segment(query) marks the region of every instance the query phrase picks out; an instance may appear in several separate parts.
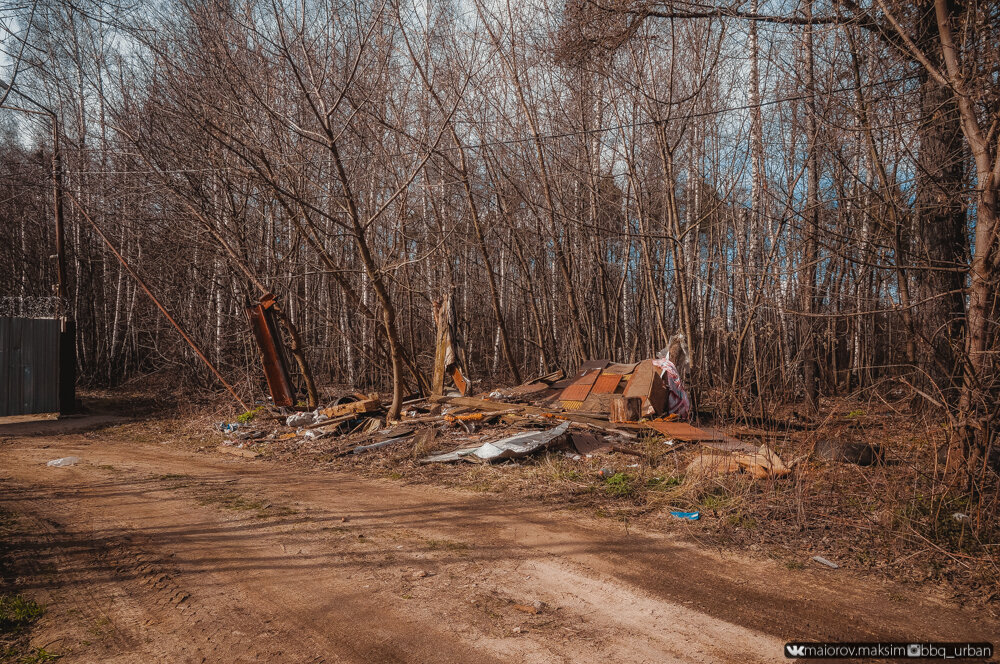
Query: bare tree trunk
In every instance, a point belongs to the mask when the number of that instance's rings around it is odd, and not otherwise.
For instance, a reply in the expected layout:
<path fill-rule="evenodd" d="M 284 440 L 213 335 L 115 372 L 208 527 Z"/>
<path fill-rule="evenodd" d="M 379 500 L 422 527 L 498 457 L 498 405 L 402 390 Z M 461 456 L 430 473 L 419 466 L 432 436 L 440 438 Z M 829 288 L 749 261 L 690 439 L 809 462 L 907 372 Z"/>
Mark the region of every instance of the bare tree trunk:
<path fill-rule="evenodd" d="M 815 310 L 816 289 L 817 233 L 819 226 L 819 188 L 818 125 L 815 91 L 813 27 L 810 23 L 805 29 L 806 87 L 807 125 L 809 146 L 808 151 L 808 170 L 807 193 L 803 232 L 805 243 L 800 271 L 800 287 L 804 317 L 801 323 L 802 343 L 803 386 L 805 397 L 805 409 L 814 414 L 818 409 L 817 350 L 813 322 L 811 316 Z M 813 0 L 805 0 L 805 15 L 811 19 Z"/>

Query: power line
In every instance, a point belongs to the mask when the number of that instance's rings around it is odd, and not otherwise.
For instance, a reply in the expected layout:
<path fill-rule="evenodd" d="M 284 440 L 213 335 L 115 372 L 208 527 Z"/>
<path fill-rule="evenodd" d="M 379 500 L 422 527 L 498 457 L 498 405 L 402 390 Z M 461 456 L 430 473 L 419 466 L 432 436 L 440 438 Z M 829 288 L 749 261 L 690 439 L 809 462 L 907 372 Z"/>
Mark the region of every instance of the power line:
<path fill-rule="evenodd" d="M 656 120 L 644 120 L 634 122 L 622 123 L 590 129 L 581 129 L 535 136 L 481 142 L 460 146 L 439 146 L 433 151 L 437 153 L 452 152 L 460 149 L 475 150 L 513 145 L 539 140 L 543 141 L 605 133 L 657 125 L 670 121 Z M 154 170 L 84 170 L 67 172 L 76 175 L 160 175 L 238 171 L 247 170 L 242 166 L 228 166 L 224 167 L 209 167 Z M 688 113 L 673 119 L 679 121 L 687 121 L 699 118 L 710 117 L 808 99 L 809 93 L 799 94 L 762 101 L 758 104 L 744 104 L 718 109 Z M 866 84 L 860 87 L 867 89 L 890 85 L 917 79 L 917 75 L 909 75 Z M 295 166 L 329 164 L 333 161 L 329 159 L 295 161 L 293 162 L 276 162 L 276 166 Z M 413 150 L 381 155 L 390 158 L 423 155 L 425 151 Z M 823 94 L 829 95 L 854 91 L 859 88 L 854 85 L 831 89 Z M 354 160 L 368 159 L 368 156 L 348 158 Z"/>

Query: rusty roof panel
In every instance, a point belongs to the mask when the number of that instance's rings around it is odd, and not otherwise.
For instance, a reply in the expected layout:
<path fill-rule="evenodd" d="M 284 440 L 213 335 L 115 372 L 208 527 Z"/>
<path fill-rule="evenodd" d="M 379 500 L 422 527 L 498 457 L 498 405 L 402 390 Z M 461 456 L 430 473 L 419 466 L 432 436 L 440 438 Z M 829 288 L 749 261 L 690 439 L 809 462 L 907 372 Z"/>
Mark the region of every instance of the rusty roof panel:
<path fill-rule="evenodd" d="M 609 394 L 614 392 L 622 378 L 621 374 L 602 373 L 596 380 L 590 394 Z"/>
<path fill-rule="evenodd" d="M 564 390 L 559 399 L 561 401 L 576 401 L 583 402 L 590 393 L 593 386 L 600 374 L 600 369 L 595 369 L 585 374 Z"/>

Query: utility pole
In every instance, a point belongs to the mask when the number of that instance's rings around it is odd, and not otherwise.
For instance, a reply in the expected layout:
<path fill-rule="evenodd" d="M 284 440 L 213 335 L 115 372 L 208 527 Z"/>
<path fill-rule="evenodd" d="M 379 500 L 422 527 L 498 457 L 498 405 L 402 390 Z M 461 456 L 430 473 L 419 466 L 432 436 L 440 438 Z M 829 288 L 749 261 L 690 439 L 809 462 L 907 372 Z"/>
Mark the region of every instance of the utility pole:
<path fill-rule="evenodd" d="M 54 215 L 55 238 L 57 282 L 56 287 L 56 295 L 65 302 L 67 298 L 66 282 L 65 253 L 62 183 L 62 160 L 59 136 L 59 124 L 56 116 L 53 112 L 50 116 L 52 131 L 53 148 L 52 159 L 52 172 Z"/>

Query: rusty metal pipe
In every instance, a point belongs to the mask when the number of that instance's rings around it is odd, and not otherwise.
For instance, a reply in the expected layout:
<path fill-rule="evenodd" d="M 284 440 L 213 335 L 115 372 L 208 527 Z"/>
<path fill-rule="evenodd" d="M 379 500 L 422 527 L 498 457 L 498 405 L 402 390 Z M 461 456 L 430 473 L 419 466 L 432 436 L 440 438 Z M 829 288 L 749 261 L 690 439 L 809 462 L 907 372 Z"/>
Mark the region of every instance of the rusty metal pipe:
<path fill-rule="evenodd" d="M 156 297 L 141 278 L 117 250 L 93 219 L 89 216 L 73 195 L 68 190 L 65 194 L 81 214 L 95 230 L 121 264 L 136 281 L 170 323 L 174 326 L 192 349 L 245 410 L 251 410 L 230 384 L 225 380 L 217 369 L 196 344 L 187 334 Z"/>

